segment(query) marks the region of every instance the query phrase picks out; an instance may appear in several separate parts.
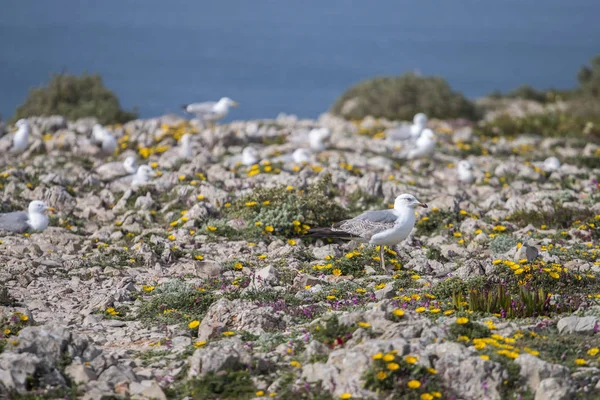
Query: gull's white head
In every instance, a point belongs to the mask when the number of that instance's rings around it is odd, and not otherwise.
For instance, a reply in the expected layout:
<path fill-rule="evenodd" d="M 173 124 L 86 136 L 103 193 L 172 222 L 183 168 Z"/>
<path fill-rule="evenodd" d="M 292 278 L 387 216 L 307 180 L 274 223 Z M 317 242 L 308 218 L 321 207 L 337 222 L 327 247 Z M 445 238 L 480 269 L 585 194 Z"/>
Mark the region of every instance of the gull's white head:
<path fill-rule="evenodd" d="M 553 156 L 546 159 L 543 164 L 543 169 L 547 172 L 552 172 L 560 168 L 561 164 L 558 158 L 557 158 Z"/>
<path fill-rule="evenodd" d="M 29 203 L 28 210 L 28 217 L 27 224 L 34 230 L 39 231 L 43 231 L 49 225 L 49 221 L 45 213 L 47 210 L 52 211 L 56 211 L 52 208 L 47 206 L 45 202 L 37 200 L 35 200 Z"/>
<path fill-rule="evenodd" d="M 258 152 L 254 147 L 248 146 L 243 149 L 242 154 L 242 164 L 245 166 L 250 166 L 258 163 L 259 161 L 258 156 Z"/>
<path fill-rule="evenodd" d="M 28 207 L 28 213 L 31 214 L 44 214 L 46 210 L 50 210 L 54 211 L 54 209 L 52 209 L 47 206 L 45 202 L 38 200 L 33 200 L 35 201 L 31 201 Z"/>
<path fill-rule="evenodd" d="M 424 208 L 428 208 L 427 204 L 423 203 L 416 199 L 415 195 L 409 194 L 403 194 L 398 196 L 395 200 L 394 205 L 394 209 L 399 210 L 408 208 L 413 209 L 419 206 Z"/>
<path fill-rule="evenodd" d="M 307 163 L 310 161 L 311 153 L 308 149 L 300 148 L 298 149 L 297 149 L 293 152 L 292 156 L 294 163 L 298 164 Z"/>
<path fill-rule="evenodd" d="M 229 107 L 236 107 L 240 104 L 227 97 L 224 97 L 220 99 L 218 103 L 219 103 L 224 106 Z"/>
<path fill-rule="evenodd" d="M 191 135 L 189 134 L 185 134 L 181 137 L 180 142 L 181 143 L 185 145 L 189 145 L 191 142 Z"/>
<path fill-rule="evenodd" d="M 129 156 L 124 160 L 123 164 L 124 168 L 127 173 L 132 174 L 136 173 L 137 169 L 137 162 L 135 157 L 133 156 Z"/>
<path fill-rule="evenodd" d="M 25 119 L 19 119 L 15 124 L 15 126 L 19 128 L 24 127 L 28 128 L 29 126 L 29 122 Z"/>
<path fill-rule="evenodd" d="M 423 139 L 429 141 L 435 141 L 436 139 L 435 133 L 430 129 L 424 129 L 421 133 L 419 140 Z"/>
<path fill-rule="evenodd" d="M 413 124 L 419 126 L 423 128 L 425 128 L 426 125 L 428 120 L 427 116 L 423 113 L 417 113 L 413 118 Z"/>

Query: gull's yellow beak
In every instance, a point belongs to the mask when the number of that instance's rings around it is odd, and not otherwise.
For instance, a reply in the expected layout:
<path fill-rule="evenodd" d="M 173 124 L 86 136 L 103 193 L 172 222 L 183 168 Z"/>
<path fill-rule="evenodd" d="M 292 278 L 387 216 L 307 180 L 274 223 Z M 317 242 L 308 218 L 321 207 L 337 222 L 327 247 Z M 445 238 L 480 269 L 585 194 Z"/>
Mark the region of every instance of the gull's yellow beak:
<path fill-rule="evenodd" d="M 57 211 L 56 209 L 52 207 L 48 207 L 47 210 L 48 211 L 52 213 L 56 212 Z"/>
<path fill-rule="evenodd" d="M 234 101 L 232 103 L 231 101 L 231 106 L 235 107 L 239 106 L 239 103 Z"/>
<path fill-rule="evenodd" d="M 428 208 L 428 205 L 425 203 L 419 203 L 420 206 L 424 208 Z"/>

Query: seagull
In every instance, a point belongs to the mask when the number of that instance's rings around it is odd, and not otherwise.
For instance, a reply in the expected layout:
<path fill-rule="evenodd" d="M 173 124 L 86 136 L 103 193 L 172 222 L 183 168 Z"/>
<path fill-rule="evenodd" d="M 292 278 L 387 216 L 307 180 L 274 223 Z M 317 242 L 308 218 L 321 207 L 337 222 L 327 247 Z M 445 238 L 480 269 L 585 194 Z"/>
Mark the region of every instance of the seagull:
<path fill-rule="evenodd" d="M 102 150 L 102 154 L 109 156 L 115 153 L 118 146 L 118 144 L 116 140 L 109 131 L 104 128 L 98 124 L 94 124 L 92 131 L 92 139 L 95 143 L 100 144 Z"/>
<path fill-rule="evenodd" d="M 415 143 L 415 147 L 411 149 L 408 153 L 407 158 L 413 160 L 411 159 L 423 158 L 432 154 L 435 149 L 436 143 L 436 139 L 435 135 L 433 131 L 429 129 L 424 129 Z"/>
<path fill-rule="evenodd" d="M 552 172 L 559 169 L 561 165 L 559 159 L 553 156 L 544 160 L 543 165 L 542 167 L 544 171 L 548 172 Z"/>
<path fill-rule="evenodd" d="M 131 175 L 135 174 L 138 168 L 137 163 L 135 156 L 129 156 L 122 162 L 113 162 L 101 165 L 95 171 L 100 177 L 101 181 L 111 181 L 117 178 L 127 175 Z"/>
<path fill-rule="evenodd" d="M 129 156 L 124 160 L 123 165 L 123 167 L 126 173 L 131 174 L 137 173 L 136 172 L 138 168 L 137 163 L 135 156 Z"/>
<path fill-rule="evenodd" d="M 309 163 L 311 158 L 311 154 L 310 150 L 303 148 L 297 148 L 292 154 L 292 159 L 294 163 L 299 164 Z"/>
<path fill-rule="evenodd" d="M 181 137 L 180 141 L 179 156 L 181 159 L 190 160 L 193 158 L 193 152 L 191 140 L 191 135 L 189 134 L 185 134 Z"/>
<path fill-rule="evenodd" d="M 42 231 L 46 229 L 49 223 L 49 221 L 45 213 L 46 210 L 55 211 L 55 209 L 49 207 L 42 201 L 36 200 L 30 202 L 27 212 L 15 212 L 0 214 L 0 230 L 4 230 L 16 233 L 23 233 L 30 230 L 37 231 Z"/>
<path fill-rule="evenodd" d="M 313 236 L 337 238 L 356 241 L 380 246 L 380 252 L 381 268 L 385 271 L 384 250 L 384 246 L 392 246 L 398 244 L 408 237 L 414 226 L 416 221 L 415 213 L 414 209 L 419 206 L 424 208 L 428 208 L 426 204 L 416 199 L 414 195 L 410 194 L 401 194 L 395 199 L 394 208 L 389 210 L 368 211 L 354 218 L 336 223 L 330 228 L 317 228 L 310 231 Z"/>
<path fill-rule="evenodd" d="M 138 169 L 131 182 L 132 187 L 142 186 L 148 184 L 151 178 L 155 176 L 155 173 L 150 166 L 142 165 Z"/>
<path fill-rule="evenodd" d="M 217 102 L 209 102 L 193 103 L 181 106 L 187 113 L 196 115 L 197 118 L 202 121 L 207 121 L 212 123 L 225 117 L 229 111 L 229 107 L 237 107 L 238 103 L 227 97 L 223 97 Z"/>
<path fill-rule="evenodd" d="M 243 149 L 242 154 L 242 161 L 241 161 L 244 166 L 248 167 L 258 163 L 259 161 L 258 152 L 254 147 L 248 146 Z"/>
<path fill-rule="evenodd" d="M 309 141 L 311 149 L 316 152 L 321 152 L 327 148 L 326 143 L 331 135 L 331 131 L 327 128 L 314 128 L 309 133 Z"/>
<path fill-rule="evenodd" d="M 417 113 L 413 118 L 413 124 L 409 126 L 405 125 L 390 129 L 387 132 L 387 137 L 393 140 L 400 140 L 415 139 L 419 137 L 419 136 L 425 128 L 428 120 L 427 116 L 423 113 Z"/>
<path fill-rule="evenodd" d="M 458 164 L 457 172 L 458 176 L 458 180 L 463 183 L 469 183 L 469 184 L 474 182 L 475 178 L 473 174 L 473 166 L 470 161 L 465 160 L 461 160 Z"/>
<path fill-rule="evenodd" d="M 18 128 L 13 138 L 13 145 L 11 149 L 11 153 L 15 153 L 16 154 L 21 153 L 27 149 L 28 145 L 29 134 L 30 128 L 29 123 L 26 119 L 21 119 L 16 122 L 15 126 Z"/>

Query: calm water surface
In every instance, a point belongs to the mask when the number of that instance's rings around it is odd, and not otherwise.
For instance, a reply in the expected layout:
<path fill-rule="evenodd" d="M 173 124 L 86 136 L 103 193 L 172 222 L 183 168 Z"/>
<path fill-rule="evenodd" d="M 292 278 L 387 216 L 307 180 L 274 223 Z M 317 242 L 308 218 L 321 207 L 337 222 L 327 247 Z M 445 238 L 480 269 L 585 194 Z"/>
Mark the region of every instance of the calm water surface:
<path fill-rule="evenodd" d="M 575 85 L 577 69 L 600 51 L 600 0 L 485 0 L 426 1 L 379 0 L 374 1 L 330 0 L 279 1 L 273 0 L 226 0 L 218 1 L 112 0 L 96 1 L 74 0 L 20 0 L 3 2 L 0 13 L 0 112 L 7 117 L 23 101 L 29 88 L 46 82 L 51 72 L 99 72 L 126 108 L 137 105 L 143 118 L 179 111 L 179 105 L 192 101 L 213 100 L 226 95 L 242 103 L 228 119 L 271 118 L 283 111 L 304 117 L 315 117 L 326 110 L 340 93 L 355 82 L 369 77 L 415 71 L 443 76 L 457 89 L 472 97 L 483 95 L 495 89 L 508 90 L 526 82 L 540 88 L 556 87 L 567 88 Z"/>

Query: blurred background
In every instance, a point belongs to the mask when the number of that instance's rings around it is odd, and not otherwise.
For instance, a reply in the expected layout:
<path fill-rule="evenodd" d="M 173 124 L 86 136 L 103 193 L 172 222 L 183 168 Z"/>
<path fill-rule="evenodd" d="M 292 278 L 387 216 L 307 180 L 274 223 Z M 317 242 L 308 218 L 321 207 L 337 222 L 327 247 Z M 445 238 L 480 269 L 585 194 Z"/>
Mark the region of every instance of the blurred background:
<path fill-rule="evenodd" d="M 214 2 L 149 0 L 96 2 L 76 0 L 52 1 L 21 0 L 4 4 L 0 16 L 0 113 L 8 118 L 26 98 L 29 89 L 47 83 L 53 73 L 99 73 L 106 86 L 115 92 L 124 108 L 138 107 L 140 117 L 150 117 L 172 112 L 182 113 L 179 105 L 196 101 L 216 100 L 226 95 L 242 104 L 226 119 L 274 118 L 281 112 L 313 118 L 328 110 L 338 96 L 351 86 L 364 79 L 380 75 L 398 75 L 408 72 L 442 76 L 456 90 L 471 98 L 482 96 L 496 90 L 507 91 L 525 83 L 539 89 L 574 87 L 577 82 L 577 71 L 600 51 L 600 2 L 592 0 L 419 1 L 380 0 L 376 2 L 307 0 L 299 2 L 231 0 Z"/>

